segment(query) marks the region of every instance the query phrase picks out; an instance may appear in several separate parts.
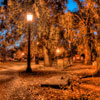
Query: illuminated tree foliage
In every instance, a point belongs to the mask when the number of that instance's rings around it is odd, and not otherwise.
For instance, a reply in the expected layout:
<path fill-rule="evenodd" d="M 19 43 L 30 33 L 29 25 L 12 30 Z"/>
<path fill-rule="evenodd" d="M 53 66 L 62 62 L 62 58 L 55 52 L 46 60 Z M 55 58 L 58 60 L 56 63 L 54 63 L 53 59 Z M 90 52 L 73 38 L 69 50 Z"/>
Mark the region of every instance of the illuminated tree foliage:
<path fill-rule="evenodd" d="M 2 29 L 3 26 L 5 30 L 5 35 L 3 38 L 1 35 L 2 41 L 3 43 L 4 41 L 4 45 L 10 46 L 12 45 L 14 46 L 17 40 L 18 41 L 27 41 L 27 27 L 26 14 L 30 12 L 31 13 L 34 15 L 34 19 L 32 24 L 31 27 L 32 40 L 41 41 L 40 45 L 44 50 L 44 58 L 49 60 L 45 61 L 49 67 L 50 63 L 49 55 L 51 55 L 51 48 L 54 48 L 55 42 L 56 41 L 57 43 L 57 36 L 60 30 L 59 29 L 57 26 L 58 16 L 64 13 L 65 7 L 65 1 L 57 0 L 58 1 L 50 0 L 47 1 L 43 0 L 23 0 L 9 0 L 6 8 L 1 8 L 1 23 L 2 27 L 1 31 L 3 31 L 3 27 Z M 54 38 L 55 36 L 56 38 L 56 39 Z M 46 57 L 47 55 L 47 59 Z"/>
<path fill-rule="evenodd" d="M 39 0 L 39 2 L 36 2 L 36 9 L 38 21 L 38 42 L 39 40 L 41 44 L 40 45 L 42 46 L 44 53 L 44 62 L 46 66 L 50 66 L 51 63 L 52 65 L 52 55 L 54 55 L 56 50 L 58 41 L 60 37 L 59 34 L 61 30 L 60 30 L 58 18 L 60 15 L 64 13 L 65 7 L 65 1 L 63 0 L 62 1 L 60 0 L 56 1 L 52 0 L 44 1 L 46 0 L 42 1 L 44 0 Z"/>
<path fill-rule="evenodd" d="M 69 11 L 65 13 L 67 0 L 9 0 L 6 6 L 0 8 L 0 29 L 2 34 L 0 34 L 0 39 L 1 46 L 16 46 L 16 42 L 20 41 L 20 43 L 26 43 L 27 43 L 27 25 L 26 16 L 29 12 L 33 14 L 33 21 L 31 27 L 31 41 L 33 46 L 32 50 L 34 55 L 39 53 L 40 52 L 36 49 L 38 48 L 43 51 L 44 61 L 44 62 L 46 66 L 50 66 L 52 63 L 52 58 L 56 56 L 55 54 L 57 47 L 63 46 L 66 50 L 70 50 L 72 57 L 74 52 L 73 50 L 77 45 L 77 48 L 81 47 L 83 48 L 83 52 L 85 55 L 85 62 L 86 64 L 90 64 L 92 59 L 92 56 L 95 50 L 96 46 L 96 42 L 100 41 L 99 35 L 100 31 L 100 5 L 99 7 L 100 2 L 97 0 L 74 0 L 78 3 L 79 11 L 75 12 L 69 12 Z M 77 50 L 79 55 L 81 55 L 81 50 Z M 35 44 L 39 41 L 39 45 Z M 97 36 L 93 33 L 96 32 Z M 26 44 L 26 48 L 27 48 L 27 44 Z"/>
<path fill-rule="evenodd" d="M 96 6 L 96 3 L 91 0 L 87 0 L 82 3 L 83 6 L 78 13 L 74 13 L 74 17 L 75 19 L 74 23 L 76 24 L 74 24 L 77 30 L 78 30 L 77 37 L 78 44 L 83 46 L 85 55 L 85 62 L 86 64 L 90 64 L 92 59 L 92 56 L 95 50 L 96 43 L 95 39 L 96 41 L 96 37 L 94 33 L 95 32 L 97 32 L 98 35 L 98 28 L 96 27 L 99 27 L 98 21 L 99 19 L 98 6 Z M 77 20 L 77 24 L 76 22 Z"/>

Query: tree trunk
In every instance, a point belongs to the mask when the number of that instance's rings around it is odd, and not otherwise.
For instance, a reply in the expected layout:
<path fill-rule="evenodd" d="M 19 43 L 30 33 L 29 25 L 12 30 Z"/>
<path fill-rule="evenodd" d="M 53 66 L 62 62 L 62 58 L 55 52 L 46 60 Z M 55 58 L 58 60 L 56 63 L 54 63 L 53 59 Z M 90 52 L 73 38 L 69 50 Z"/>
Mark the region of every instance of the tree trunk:
<path fill-rule="evenodd" d="M 37 56 L 35 56 L 35 64 L 39 64 L 39 57 Z"/>
<path fill-rule="evenodd" d="M 49 57 L 50 66 L 52 66 L 53 61 L 52 60 L 52 56 L 50 52 Z"/>
<path fill-rule="evenodd" d="M 87 33 L 85 39 L 85 64 L 91 64 L 91 59 L 92 61 L 91 57 L 92 59 L 91 50 L 91 43 L 89 39 L 90 37 L 91 39 L 91 37 L 90 33 L 91 35 L 90 30 L 90 15 L 88 16 L 87 29 Z M 88 12 L 89 14 L 89 11 Z M 89 44 L 89 42 L 90 42 L 90 43 Z"/>
<path fill-rule="evenodd" d="M 48 51 L 46 47 L 44 45 L 43 49 L 44 55 L 44 65 L 46 66 L 50 66 L 50 61 Z"/>
<path fill-rule="evenodd" d="M 85 45 L 85 64 L 91 64 L 91 50 L 87 42 Z"/>

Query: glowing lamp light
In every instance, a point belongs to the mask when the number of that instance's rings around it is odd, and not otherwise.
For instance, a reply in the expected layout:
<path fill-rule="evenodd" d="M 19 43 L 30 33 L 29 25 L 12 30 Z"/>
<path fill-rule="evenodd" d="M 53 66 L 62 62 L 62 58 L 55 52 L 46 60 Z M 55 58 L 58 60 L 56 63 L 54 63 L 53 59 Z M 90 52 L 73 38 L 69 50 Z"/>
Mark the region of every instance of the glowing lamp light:
<path fill-rule="evenodd" d="M 39 42 L 37 42 L 37 45 L 39 45 Z"/>
<path fill-rule="evenodd" d="M 32 21 L 33 17 L 33 15 L 31 14 L 27 14 L 27 21 Z"/>
<path fill-rule="evenodd" d="M 61 51 L 58 49 L 55 51 L 58 53 Z"/>
<path fill-rule="evenodd" d="M 22 53 L 22 57 L 24 54 L 25 53 Z"/>

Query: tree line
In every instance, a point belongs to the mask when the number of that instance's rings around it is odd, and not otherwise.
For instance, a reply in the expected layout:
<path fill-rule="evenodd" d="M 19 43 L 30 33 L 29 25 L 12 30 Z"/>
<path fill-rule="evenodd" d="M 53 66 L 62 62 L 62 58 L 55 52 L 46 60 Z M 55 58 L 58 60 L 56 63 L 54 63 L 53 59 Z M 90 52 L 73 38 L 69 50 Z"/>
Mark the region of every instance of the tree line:
<path fill-rule="evenodd" d="M 91 64 L 93 58 L 95 58 L 100 55 L 99 53 L 100 35 L 100 4 L 99 0 L 74 0 L 77 2 L 79 11 L 69 12 L 71 11 L 66 12 L 67 8 L 66 4 L 69 1 L 65 0 L 9 0 L 5 5 L 5 6 L 0 8 L 0 32 L 1 30 L 0 39 L 1 47 L 6 47 L 13 46 L 14 49 L 16 46 L 16 42 L 20 40 L 20 44 L 22 43 L 26 44 L 26 49 L 27 47 L 27 38 L 28 28 L 26 17 L 27 13 L 29 12 L 33 14 L 33 21 L 31 27 L 31 44 L 34 45 L 32 49 L 33 52 L 38 52 L 36 51 L 42 50 L 43 51 L 44 61 L 45 65 L 48 66 L 52 65 L 52 58 L 56 59 L 56 49 L 62 47 L 64 48 L 64 52 L 67 52 L 66 56 L 71 57 L 72 57 L 77 53 L 81 55 L 83 51 L 85 58 L 85 64 Z M 39 42 L 38 48 L 40 48 L 37 50 L 33 50 L 37 48 L 36 42 Z"/>

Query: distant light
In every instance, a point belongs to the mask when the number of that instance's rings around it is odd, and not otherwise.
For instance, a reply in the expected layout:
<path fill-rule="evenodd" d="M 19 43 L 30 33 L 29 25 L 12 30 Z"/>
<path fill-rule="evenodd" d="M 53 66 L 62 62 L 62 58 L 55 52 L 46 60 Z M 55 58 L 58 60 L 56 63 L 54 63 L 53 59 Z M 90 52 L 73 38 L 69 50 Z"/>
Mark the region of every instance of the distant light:
<path fill-rule="evenodd" d="M 39 42 L 37 42 L 37 45 L 39 45 Z"/>
<path fill-rule="evenodd" d="M 27 21 L 32 21 L 33 17 L 33 15 L 31 14 L 27 14 Z"/>
<path fill-rule="evenodd" d="M 94 35 L 97 35 L 97 32 L 94 32 Z"/>
<path fill-rule="evenodd" d="M 22 57 L 23 56 L 26 54 L 22 53 Z"/>
<path fill-rule="evenodd" d="M 55 51 L 58 53 L 61 51 L 58 49 Z"/>

